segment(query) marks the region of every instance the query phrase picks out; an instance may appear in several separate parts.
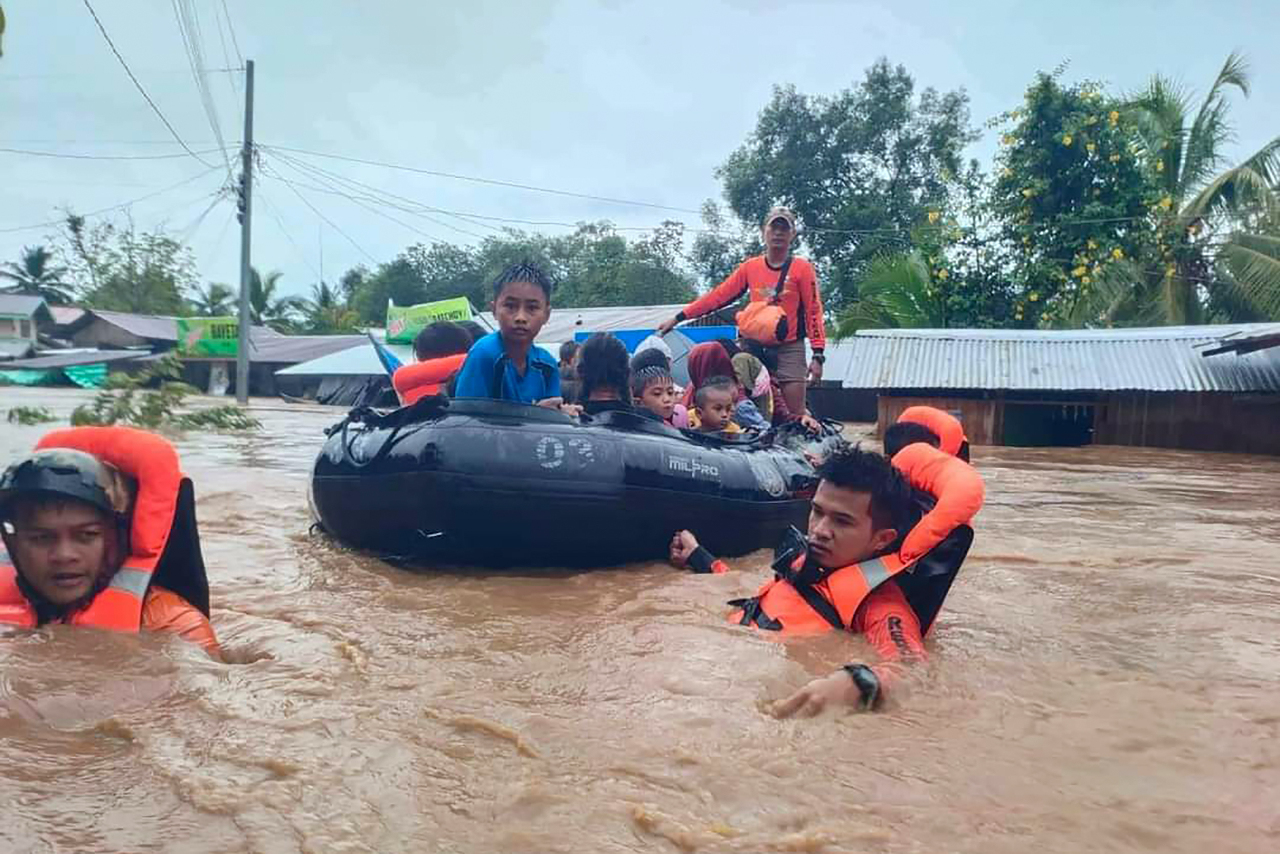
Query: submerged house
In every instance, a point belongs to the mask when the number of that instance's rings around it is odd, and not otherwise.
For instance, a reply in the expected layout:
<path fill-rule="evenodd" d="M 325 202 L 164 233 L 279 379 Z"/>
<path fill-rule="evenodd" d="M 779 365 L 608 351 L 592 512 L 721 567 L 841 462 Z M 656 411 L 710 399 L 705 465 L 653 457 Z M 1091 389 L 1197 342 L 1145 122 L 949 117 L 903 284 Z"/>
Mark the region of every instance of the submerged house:
<path fill-rule="evenodd" d="M 826 379 L 839 380 L 844 392 L 877 394 L 877 423 L 881 433 L 908 405 L 927 404 L 951 411 L 961 418 L 972 443 L 1037 446 L 1103 444 L 1280 454 L 1280 348 L 1266 342 L 1280 341 L 1280 328 L 1275 324 L 1242 324 L 1222 326 L 1166 327 L 1105 330 L 946 330 L 912 329 L 865 330 L 829 348 Z M 1241 347 L 1224 346 L 1224 342 L 1241 342 Z"/>
<path fill-rule="evenodd" d="M 0 360 L 22 359 L 34 352 L 37 347 L 39 333 L 53 323 L 53 316 L 43 297 L 13 294 L 0 294 Z"/>

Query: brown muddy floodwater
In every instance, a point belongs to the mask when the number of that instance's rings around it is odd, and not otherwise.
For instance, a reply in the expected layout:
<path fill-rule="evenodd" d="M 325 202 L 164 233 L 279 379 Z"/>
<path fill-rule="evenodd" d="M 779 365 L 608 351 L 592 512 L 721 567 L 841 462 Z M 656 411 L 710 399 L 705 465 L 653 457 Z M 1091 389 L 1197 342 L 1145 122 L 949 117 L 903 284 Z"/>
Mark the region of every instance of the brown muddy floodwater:
<path fill-rule="evenodd" d="M 784 645 L 721 622 L 725 600 L 751 592 L 767 572 L 764 552 L 739 561 L 729 576 L 689 576 L 658 563 L 581 574 L 403 572 L 309 534 L 305 490 L 310 462 L 335 411 L 263 401 L 256 406 L 267 427 L 258 435 L 188 434 L 178 445 L 195 484 L 217 630 L 232 662 L 216 665 L 180 642 L 61 628 L 0 638 L 0 852 L 984 852 L 1280 852 L 1280 508 L 1280 459 L 1122 448 L 1063 450 L 977 448 L 975 458 L 990 492 L 973 550 L 931 640 L 933 659 L 884 713 L 779 722 L 764 712 L 766 703 L 868 651 L 859 639 L 836 636 Z M 84 393 L 0 388 L 0 404 L 45 404 L 64 417 Z M 29 448 L 45 428 L 0 425 L 0 461 Z"/>

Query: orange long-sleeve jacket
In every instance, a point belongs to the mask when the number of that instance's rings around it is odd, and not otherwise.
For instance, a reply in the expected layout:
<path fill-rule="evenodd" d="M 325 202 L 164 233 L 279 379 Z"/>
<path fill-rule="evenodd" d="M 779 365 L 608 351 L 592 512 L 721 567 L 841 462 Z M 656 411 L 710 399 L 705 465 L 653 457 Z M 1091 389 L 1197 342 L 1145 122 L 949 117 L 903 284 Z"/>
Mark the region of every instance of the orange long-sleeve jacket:
<path fill-rule="evenodd" d="M 779 302 L 788 319 L 787 342 L 793 341 L 801 337 L 808 337 L 812 348 L 819 353 L 826 348 L 824 311 L 815 271 L 808 259 L 793 257 Z M 768 301 L 774 297 L 780 271 L 769 266 L 764 255 L 748 259 L 740 265 L 720 284 L 706 294 L 687 305 L 680 314 L 682 319 L 694 319 L 732 304 L 748 291 L 751 302 Z"/>

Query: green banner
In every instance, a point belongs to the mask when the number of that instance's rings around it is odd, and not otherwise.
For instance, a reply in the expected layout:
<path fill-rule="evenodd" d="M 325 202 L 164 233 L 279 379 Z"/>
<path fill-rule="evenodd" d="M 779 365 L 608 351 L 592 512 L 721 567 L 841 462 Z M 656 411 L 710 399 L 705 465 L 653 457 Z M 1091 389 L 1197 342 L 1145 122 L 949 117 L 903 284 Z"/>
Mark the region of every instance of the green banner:
<path fill-rule="evenodd" d="M 391 343 L 412 343 L 420 331 L 432 322 L 444 320 L 459 321 L 472 319 L 473 313 L 469 302 L 465 296 L 406 307 L 397 307 L 389 300 L 386 324 L 386 342 Z"/>
<path fill-rule="evenodd" d="M 238 352 L 238 320 L 234 317 L 177 317 L 177 351 L 182 355 L 198 357 L 221 357 L 234 358 Z"/>

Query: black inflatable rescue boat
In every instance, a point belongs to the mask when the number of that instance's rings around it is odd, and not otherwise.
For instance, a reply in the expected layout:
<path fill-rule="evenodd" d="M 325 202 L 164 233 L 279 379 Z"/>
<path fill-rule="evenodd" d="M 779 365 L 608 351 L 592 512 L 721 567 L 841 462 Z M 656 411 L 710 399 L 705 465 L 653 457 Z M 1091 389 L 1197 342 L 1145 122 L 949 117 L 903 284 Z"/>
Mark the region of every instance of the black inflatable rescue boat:
<path fill-rule="evenodd" d="M 690 527 L 714 554 L 733 555 L 773 546 L 790 525 L 804 526 L 817 477 L 803 456 L 765 441 L 742 444 L 709 436 L 690 435 L 631 411 L 613 411 L 578 421 L 551 409 L 493 400 L 428 398 L 390 413 L 358 408 L 332 428 L 311 472 L 311 503 L 320 526 L 343 543 L 406 563 L 456 563 L 491 566 L 600 566 L 665 557 L 674 531 Z"/>

